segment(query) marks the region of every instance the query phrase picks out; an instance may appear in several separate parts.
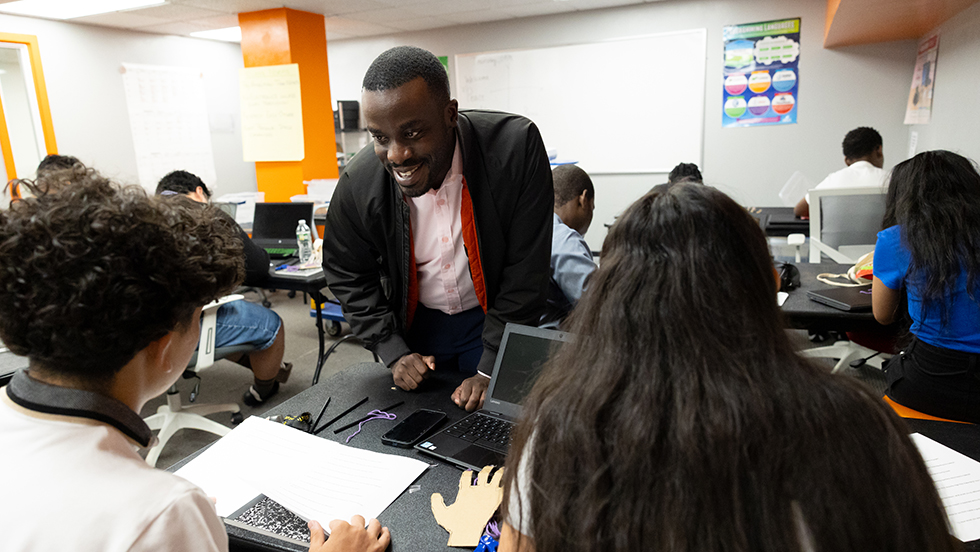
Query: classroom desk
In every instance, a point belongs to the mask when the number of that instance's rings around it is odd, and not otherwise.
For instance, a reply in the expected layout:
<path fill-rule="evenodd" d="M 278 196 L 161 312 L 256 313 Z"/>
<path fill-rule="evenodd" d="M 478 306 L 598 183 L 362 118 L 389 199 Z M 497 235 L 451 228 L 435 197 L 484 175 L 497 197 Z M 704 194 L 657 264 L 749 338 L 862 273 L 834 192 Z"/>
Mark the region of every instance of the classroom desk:
<path fill-rule="evenodd" d="M 458 372 L 435 373 L 426 382 L 423 390 L 409 393 L 394 388 L 389 371 L 375 363 L 362 363 L 350 367 L 268 411 L 265 415 L 311 413 L 316 414 L 328 396 L 332 397 L 331 404 L 323 419 L 328 419 L 368 395 L 369 401 L 319 435 L 341 443 L 356 427 L 335 436 L 333 429 L 366 415 L 370 410 L 387 406 L 403 399 L 406 403 L 391 411 L 402 418 L 419 408 L 430 408 L 447 412 L 449 424 L 466 414 L 450 401 L 450 394 L 464 377 Z M 365 424 L 362 431 L 351 441 L 351 445 L 368 450 L 414 457 L 434 465 L 414 483 L 422 488 L 414 493 L 406 491 L 381 514 L 379 520 L 392 531 L 392 552 L 422 550 L 430 551 L 457 550 L 446 546 L 448 535 L 434 520 L 430 507 L 430 495 L 440 491 L 448 504 L 454 501 L 461 471 L 455 467 L 427 457 L 413 450 L 388 447 L 380 444 L 380 436 L 395 425 L 397 421 L 373 421 Z M 906 419 L 910 431 L 920 433 L 980 461 L 980 431 L 973 425 Z M 231 551 L 278 551 L 301 552 L 307 548 L 234 526 L 227 525 Z M 980 541 L 966 543 L 965 550 L 980 552 Z M 174 472 L 199 453 L 195 454 L 168 469 Z M 297 465 L 301 466 L 306 459 L 297 459 Z"/>
<path fill-rule="evenodd" d="M 788 327 L 796 329 L 806 329 L 812 332 L 833 331 L 869 331 L 880 330 L 884 328 L 875 320 L 871 311 L 859 312 L 849 312 L 833 308 L 811 300 L 806 295 L 807 290 L 829 289 L 834 287 L 816 280 L 819 273 L 845 273 L 850 266 L 833 263 L 799 263 L 794 265 L 799 269 L 801 286 L 791 292 L 781 308 Z"/>
<path fill-rule="evenodd" d="M 809 236 L 809 220 L 793 216 L 793 207 L 746 207 L 750 214 L 758 220 L 760 226 L 769 237 L 784 237 L 794 233 L 799 233 Z M 794 217 L 789 221 L 773 220 L 777 217 L 780 219 Z"/>
<path fill-rule="evenodd" d="M 336 436 L 333 430 L 362 417 L 374 409 L 383 408 L 402 400 L 406 403 L 392 410 L 399 418 L 393 421 L 379 420 L 366 423 L 360 433 L 350 441 L 350 445 L 367 450 L 413 457 L 434 465 L 414 483 L 422 488 L 414 493 L 405 492 L 380 515 L 379 520 L 390 529 L 392 536 L 391 552 L 424 550 L 428 551 L 459 550 L 447 547 L 448 533 L 437 524 L 431 512 L 430 495 L 440 491 L 448 505 L 455 500 L 461 470 L 410 449 L 390 447 L 381 444 L 380 437 L 400 420 L 422 407 L 446 412 L 448 418 L 442 427 L 467 415 L 450 400 L 451 394 L 466 375 L 456 371 L 436 372 L 424 382 L 422 391 L 406 392 L 395 387 L 389 370 L 377 363 L 362 363 L 349 367 L 266 412 L 263 416 L 309 412 L 316 416 L 328 396 L 333 398 L 323 420 L 328 420 L 366 396 L 370 400 L 318 435 L 341 443 L 356 430 L 356 426 Z M 227 524 L 231 550 L 305 551 L 308 547 L 303 547 Z M 296 466 L 282 469 L 301 469 L 303 463 L 315 459 L 297 459 Z M 168 469 L 174 472 L 196 454 Z M 318 520 L 325 523 L 331 520 Z"/>
<path fill-rule="evenodd" d="M 270 266 L 269 273 L 269 278 L 261 287 L 269 289 L 280 289 L 305 292 L 314 300 L 316 311 L 315 324 L 317 331 L 319 352 L 315 369 L 315 373 L 319 373 L 324 361 L 325 343 L 325 332 L 321 312 L 321 305 L 326 299 L 322 292 L 326 285 L 326 280 L 322 269 L 313 274 L 302 276 L 288 276 L 283 272 L 277 272 Z"/>

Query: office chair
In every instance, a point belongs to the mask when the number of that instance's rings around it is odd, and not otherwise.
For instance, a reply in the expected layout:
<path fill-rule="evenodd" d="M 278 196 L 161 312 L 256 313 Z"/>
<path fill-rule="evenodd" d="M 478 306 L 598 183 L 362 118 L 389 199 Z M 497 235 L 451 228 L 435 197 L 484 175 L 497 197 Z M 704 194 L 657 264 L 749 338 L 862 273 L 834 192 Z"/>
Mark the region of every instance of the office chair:
<path fill-rule="evenodd" d="M 815 264 L 821 261 L 821 252 L 840 264 L 854 264 L 860 256 L 873 250 L 885 211 L 886 187 L 865 187 L 810 190 L 810 262 Z"/>
<path fill-rule="evenodd" d="M 161 452 L 173 435 L 179 430 L 189 428 L 208 432 L 223 437 L 231 429 L 204 416 L 220 412 L 230 412 L 232 423 L 238 424 L 243 420 L 238 403 L 183 405 L 176 383 L 167 392 L 167 403 L 159 407 L 156 414 L 151 415 L 144 420 L 151 430 L 158 430 L 158 443 L 149 449 L 146 460 L 149 465 L 155 466 Z M 251 345 L 240 345 L 218 348 L 214 348 L 217 311 L 221 305 L 245 298 L 241 295 L 228 295 L 210 303 L 204 307 L 199 345 L 183 375 L 184 379 L 197 378 L 197 382 L 189 397 L 190 402 L 194 402 L 199 392 L 200 384 L 199 372 L 213 365 L 216 360 L 237 353 L 247 352 L 256 349 Z"/>
<path fill-rule="evenodd" d="M 864 254 L 873 250 L 884 213 L 887 189 L 881 186 L 810 190 L 810 263 L 820 263 L 822 253 L 841 264 L 853 264 Z M 840 340 L 832 345 L 805 350 L 802 355 L 813 358 L 833 358 L 838 360 L 832 371 L 836 373 L 854 360 L 868 359 L 865 363 L 880 369 L 883 362 L 892 356 L 888 351 L 881 351 L 858 344 L 853 339 L 861 336 L 849 334 L 850 340 Z"/>

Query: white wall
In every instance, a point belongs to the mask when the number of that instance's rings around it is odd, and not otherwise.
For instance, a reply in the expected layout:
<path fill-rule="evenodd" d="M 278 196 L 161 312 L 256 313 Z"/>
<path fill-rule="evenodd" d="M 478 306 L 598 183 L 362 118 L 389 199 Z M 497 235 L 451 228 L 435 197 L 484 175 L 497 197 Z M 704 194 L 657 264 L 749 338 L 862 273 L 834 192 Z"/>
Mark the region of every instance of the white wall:
<path fill-rule="evenodd" d="M 949 149 L 980 162 L 980 2 L 955 16 L 934 31 L 940 34 L 934 93 L 932 121 L 927 125 L 911 125 L 909 129 L 919 133 L 917 152 L 935 149 Z M 913 74 L 910 68 L 908 76 L 910 82 Z"/>
<path fill-rule="evenodd" d="M 137 183 L 136 160 L 120 70 L 122 62 L 198 68 L 204 72 L 209 116 L 213 119 L 234 120 L 234 128 L 230 132 L 224 128 L 212 129 L 212 143 L 217 179 L 213 186 L 219 193 L 256 190 L 255 164 L 242 161 L 239 107 L 238 70 L 243 64 L 240 45 L 206 40 L 158 35 L 76 24 L 0 15 L 0 31 L 37 35 L 59 153 L 78 157 L 81 161 L 120 181 Z"/>
<path fill-rule="evenodd" d="M 550 46 L 696 28 L 707 28 L 708 42 L 703 160 L 677 160 L 699 162 L 707 184 L 724 190 L 745 205 L 779 205 L 778 192 L 794 171 L 801 170 L 814 184 L 843 166 L 840 144 L 846 131 L 858 126 L 873 126 L 883 134 L 888 165 L 904 160 L 909 134 L 902 121 L 915 57 L 914 40 L 828 50 L 822 48 L 826 3 L 812 0 L 670 0 L 648 4 L 462 26 L 372 38 L 328 42 L 332 99 L 359 99 L 362 75 L 374 57 L 389 47 L 410 43 L 450 57 L 450 74 L 454 75 L 454 54 Z M 721 128 L 722 81 L 722 26 L 793 17 L 802 17 L 798 124 L 755 128 Z M 597 218 L 586 238 L 592 248 L 598 250 L 606 232 L 603 224 L 654 185 L 667 180 L 663 174 L 636 175 L 592 175 L 597 187 Z M 611 137 L 609 147 L 631 147 Z M 671 132 L 665 128 L 649 128 L 649 133 Z M 636 59 L 639 71 L 649 59 Z"/>

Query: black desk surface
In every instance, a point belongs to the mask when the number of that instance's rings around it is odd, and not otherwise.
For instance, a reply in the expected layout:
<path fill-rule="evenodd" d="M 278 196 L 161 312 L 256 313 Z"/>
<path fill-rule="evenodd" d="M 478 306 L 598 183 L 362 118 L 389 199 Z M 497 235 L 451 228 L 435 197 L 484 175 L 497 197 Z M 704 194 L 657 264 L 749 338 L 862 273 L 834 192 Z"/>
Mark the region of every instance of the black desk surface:
<path fill-rule="evenodd" d="M 381 445 L 380 437 L 402 419 L 421 407 L 446 412 L 449 424 L 467 415 L 449 397 L 465 376 L 458 372 L 434 372 L 420 391 L 408 392 L 395 388 L 390 371 L 379 364 L 363 363 L 349 367 L 266 412 L 263 416 L 309 412 L 315 417 L 328 397 L 333 397 L 321 424 L 367 396 L 369 401 L 318 435 L 341 443 L 356 430 L 356 426 L 335 436 L 334 430 L 362 417 L 372 410 L 386 407 L 399 401 L 406 403 L 390 411 L 399 416 L 395 421 L 378 420 L 365 423 L 360 434 L 351 440 L 350 445 L 367 450 L 412 457 L 433 465 L 415 483 L 421 489 L 412 493 L 406 491 L 380 515 L 379 521 L 390 529 L 392 537 L 391 551 L 442 550 L 457 550 L 446 546 L 449 535 L 435 520 L 431 512 L 430 497 L 434 492 L 441 492 L 447 504 L 451 504 L 456 496 L 461 470 L 412 450 Z M 281 540 L 227 525 L 231 550 L 308 550 Z M 168 470 L 174 471 L 190 459 L 185 459 Z M 331 520 L 317 520 L 324 524 Z"/>
<path fill-rule="evenodd" d="M 365 415 L 371 410 L 384 407 L 402 400 L 406 403 L 392 410 L 401 419 L 420 408 L 432 408 L 446 412 L 450 423 L 463 417 L 465 413 L 451 402 L 449 396 L 464 376 L 457 372 L 434 373 L 425 383 L 421 391 L 405 392 L 393 387 L 390 371 L 378 364 L 362 363 L 350 367 L 270 410 L 263 415 L 311 413 L 315 416 L 328 396 L 333 398 L 323 420 L 329 419 L 367 395 L 369 401 L 318 435 L 341 443 L 356 427 L 335 435 L 334 430 Z M 364 449 L 413 457 L 434 465 L 414 483 L 422 488 L 414 493 L 406 491 L 380 515 L 379 520 L 390 529 L 392 537 L 391 551 L 440 550 L 457 550 L 446 546 L 448 535 L 435 521 L 430 509 L 430 495 L 440 491 L 448 504 L 455 500 L 460 470 L 447 464 L 427 457 L 413 450 L 388 447 L 380 444 L 380 436 L 398 422 L 378 420 L 367 423 L 349 445 Z M 975 425 L 908 419 L 907 424 L 911 432 L 919 432 L 980 462 L 980 429 Z M 232 526 L 227 526 L 232 551 L 268 550 L 304 552 L 307 548 Z M 966 543 L 966 550 L 980 552 L 980 540 Z M 173 472 L 195 455 L 168 469 Z"/>
<path fill-rule="evenodd" d="M 833 286 L 817 281 L 817 275 L 821 273 L 843 274 L 852 266 L 833 263 L 822 263 L 816 264 L 800 263 L 795 265 L 800 270 L 801 287 L 789 292 L 789 296 L 781 308 L 788 327 L 816 331 L 860 331 L 879 330 L 883 327 L 876 322 L 871 311 L 859 312 L 849 312 L 830 307 L 809 299 L 806 294 L 807 290 L 831 289 Z"/>
<path fill-rule="evenodd" d="M 793 216 L 793 207 L 747 207 L 748 212 L 758 220 L 760 226 L 768 236 L 784 237 L 794 233 L 800 233 L 809 236 L 809 220 Z M 772 221 L 774 216 L 782 218 L 785 217 L 793 217 L 792 222 Z"/>

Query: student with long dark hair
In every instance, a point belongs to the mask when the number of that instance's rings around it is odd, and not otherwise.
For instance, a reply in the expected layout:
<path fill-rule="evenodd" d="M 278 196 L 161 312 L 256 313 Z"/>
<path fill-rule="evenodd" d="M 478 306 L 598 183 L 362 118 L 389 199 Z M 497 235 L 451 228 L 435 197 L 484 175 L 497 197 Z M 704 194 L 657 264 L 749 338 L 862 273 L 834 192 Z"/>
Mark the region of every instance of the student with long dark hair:
<path fill-rule="evenodd" d="M 858 381 L 830 374 L 797 355 L 786 336 L 776 301 L 777 284 L 765 237 L 752 217 L 723 193 L 705 186 L 680 184 L 663 193 L 651 192 L 630 207 L 611 229 L 604 244 L 602 262 L 569 322 L 578 339 L 557 351 L 528 397 L 507 462 L 501 552 L 520 551 L 798 551 L 825 550 L 911 552 L 958 550 L 931 479 L 901 420 Z"/>
<path fill-rule="evenodd" d="M 878 235 L 874 258 L 873 307 L 875 318 L 884 325 L 893 321 L 903 293 L 907 296 L 913 339 L 908 348 L 886 364 L 889 397 L 901 404 L 936 416 L 980 423 L 980 306 L 978 292 L 980 284 L 980 177 L 974 164 L 963 156 L 948 151 L 936 150 L 922 153 L 896 166 L 893 170 L 886 203 L 885 228 Z"/>

